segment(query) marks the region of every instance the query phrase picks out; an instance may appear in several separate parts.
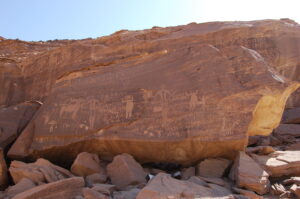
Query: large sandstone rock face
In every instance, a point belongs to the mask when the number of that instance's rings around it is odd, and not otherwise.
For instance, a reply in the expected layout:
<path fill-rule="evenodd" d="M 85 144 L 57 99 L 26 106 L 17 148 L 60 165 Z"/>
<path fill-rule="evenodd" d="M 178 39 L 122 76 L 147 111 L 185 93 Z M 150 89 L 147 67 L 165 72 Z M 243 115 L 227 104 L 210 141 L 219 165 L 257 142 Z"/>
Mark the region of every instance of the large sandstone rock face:
<path fill-rule="evenodd" d="M 18 65 L 21 69 L 20 73 L 23 89 L 8 91 L 15 94 L 8 97 L 3 95 L 3 104 L 7 106 L 4 99 L 10 99 L 16 101 L 35 100 L 42 101 L 43 105 L 15 143 L 9 152 L 9 156 L 15 158 L 36 157 L 44 157 L 52 160 L 70 163 L 80 151 L 85 151 L 99 154 L 101 158 L 111 159 L 115 154 L 126 153 L 133 155 L 140 162 L 175 162 L 188 165 L 206 157 L 214 157 L 218 156 L 233 157 L 236 151 L 244 149 L 248 135 L 267 135 L 278 125 L 287 99 L 291 93 L 297 89 L 299 84 L 291 80 L 297 80 L 298 58 L 299 26 L 288 20 L 266 20 L 249 22 L 219 22 L 163 28 L 154 28 L 142 31 L 120 31 L 112 35 L 92 40 L 91 39 L 50 44 L 51 50 L 42 49 L 40 54 L 24 58 Z"/>

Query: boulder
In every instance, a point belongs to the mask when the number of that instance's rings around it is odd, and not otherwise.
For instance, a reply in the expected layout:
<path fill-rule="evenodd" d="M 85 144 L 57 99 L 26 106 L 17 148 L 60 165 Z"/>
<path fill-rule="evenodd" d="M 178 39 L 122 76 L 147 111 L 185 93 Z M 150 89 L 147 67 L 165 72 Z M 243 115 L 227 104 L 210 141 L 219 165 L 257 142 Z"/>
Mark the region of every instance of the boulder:
<path fill-rule="evenodd" d="M 22 178 L 18 183 L 14 185 L 9 187 L 5 190 L 7 197 L 11 198 L 18 194 L 35 187 L 36 185 L 33 181 L 27 178 Z"/>
<path fill-rule="evenodd" d="M 296 108 L 286 109 L 283 114 L 282 118 L 281 123 L 288 124 L 299 124 L 300 122 L 300 107 L 298 107 Z"/>
<path fill-rule="evenodd" d="M 27 178 L 31 180 L 35 183 L 37 184 L 54 182 L 65 178 L 73 177 L 73 176 L 69 171 L 65 169 L 55 165 L 48 161 L 44 159 L 38 159 L 36 162 L 27 164 L 23 162 L 17 161 L 12 161 L 9 170 L 10 173 L 14 182 L 14 183 L 18 183 L 23 178 Z"/>
<path fill-rule="evenodd" d="M 290 27 L 280 20 L 266 21 L 240 22 L 218 22 L 136 31 L 123 31 L 104 37 L 93 40 L 89 39 L 78 42 L 56 42 L 61 47 L 49 51 L 40 50 L 40 56 L 31 56 L 20 63 L 20 77 L 23 82 L 23 94 L 18 100 L 35 100 L 42 99 L 43 105 L 30 123 L 9 151 L 9 157 L 20 158 L 31 158 L 46 157 L 51 161 L 56 161 L 70 164 L 81 151 L 96 153 L 103 159 L 111 160 L 116 154 L 129 153 L 140 162 L 174 162 L 189 166 L 202 159 L 214 157 L 234 158 L 239 150 L 243 150 L 247 144 L 248 135 L 268 135 L 279 124 L 288 96 L 299 87 L 298 82 L 290 81 L 299 79 L 297 73 L 299 64 L 298 55 L 299 30 L 295 26 Z M 18 93 L 11 89 L 10 94 Z M 2 85 L 6 90 L 10 86 Z M 3 99 L 11 99 L 3 95 Z"/>
<path fill-rule="evenodd" d="M 181 179 L 186 180 L 187 180 L 191 177 L 196 175 L 196 171 L 195 167 L 187 167 L 189 168 L 184 168 L 181 173 Z"/>
<path fill-rule="evenodd" d="M 124 188 L 129 185 L 133 185 L 146 182 L 146 174 L 140 164 L 134 160 L 134 159 L 131 155 L 127 154 L 122 154 L 114 157 L 112 163 L 108 164 L 107 169 L 107 173 L 111 180 L 112 184 L 116 185 L 119 188 Z"/>
<path fill-rule="evenodd" d="M 229 166 L 231 162 L 231 161 L 226 159 L 220 158 L 208 158 L 210 159 L 206 159 L 198 164 L 197 169 L 197 175 L 210 178 L 218 178 L 222 177 L 225 171 Z"/>
<path fill-rule="evenodd" d="M 3 150 L 0 147 L 0 190 L 2 190 L 6 188 L 8 183 L 8 172 L 6 162 L 4 156 Z"/>
<path fill-rule="evenodd" d="M 250 190 L 262 195 L 268 193 L 270 187 L 270 183 L 268 179 L 269 175 L 266 171 L 262 169 L 260 165 L 257 163 L 250 157 L 244 152 L 239 152 L 239 153 L 231 170 L 230 177 L 234 180 L 235 180 L 237 186 L 243 188 Z"/>
<path fill-rule="evenodd" d="M 270 176 L 275 177 L 287 176 L 291 175 L 295 176 L 300 175 L 300 151 L 277 151 L 273 153 L 272 153 L 267 156 L 261 156 L 253 154 L 251 156 L 268 172 Z"/>
<path fill-rule="evenodd" d="M 51 199 L 56 199 L 60 198 L 69 199 L 73 199 L 77 196 L 81 196 L 81 190 L 84 186 L 84 179 L 81 177 L 71 177 L 73 178 L 64 179 L 54 182 L 37 186 L 24 192 L 18 194 L 11 199 L 46 199 L 44 198 Z"/>
<path fill-rule="evenodd" d="M 40 106 L 40 104 L 36 102 L 24 102 L 26 103 L 22 103 L 15 105 L 3 108 L 0 109 L 0 146 L 4 149 L 6 149 L 18 136 L 31 119 Z"/>
<path fill-rule="evenodd" d="M 71 167 L 71 172 L 76 175 L 85 177 L 89 175 L 98 173 L 104 175 L 105 175 L 105 173 L 104 168 L 101 167 L 99 158 L 97 154 L 93 154 L 85 152 L 81 152 L 83 153 L 78 154 L 77 158 L 74 161 Z"/>
<path fill-rule="evenodd" d="M 214 195 L 211 189 L 191 182 L 189 181 L 181 181 L 173 178 L 169 175 L 168 174 L 160 173 L 151 180 L 138 194 L 136 198 L 137 199 L 152 199 L 154 198 L 167 199 L 171 197 L 175 198 L 186 197 L 190 198 L 201 197 L 213 197 Z"/>

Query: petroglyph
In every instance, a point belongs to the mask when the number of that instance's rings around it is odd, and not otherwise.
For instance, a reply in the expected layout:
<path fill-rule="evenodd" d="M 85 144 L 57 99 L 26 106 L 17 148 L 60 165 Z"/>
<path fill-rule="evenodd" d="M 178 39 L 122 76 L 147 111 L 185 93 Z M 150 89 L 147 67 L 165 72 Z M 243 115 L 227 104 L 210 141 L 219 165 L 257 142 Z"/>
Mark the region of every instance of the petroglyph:
<path fill-rule="evenodd" d="M 59 114 L 60 118 L 71 116 L 72 119 L 75 120 L 77 115 L 78 110 L 79 111 L 81 103 L 81 101 L 77 99 L 72 99 L 71 98 L 70 103 L 63 104 L 61 107 L 60 112 Z"/>
<path fill-rule="evenodd" d="M 132 117 L 132 114 L 134 106 L 133 96 L 127 95 L 129 96 L 126 96 L 124 100 L 121 102 L 125 102 L 126 103 L 125 105 L 126 115 L 126 119 L 128 119 Z"/>
<path fill-rule="evenodd" d="M 189 106 L 190 110 L 194 110 L 198 105 L 202 105 L 202 107 L 205 107 L 206 103 L 205 98 L 205 96 L 202 96 L 200 102 L 197 95 L 198 93 L 198 91 L 195 92 L 192 92 L 191 94 L 190 103 L 189 101 Z"/>
<path fill-rule="evenodd" d="M 50 133 L 53 132 L 54 128 L 57 128 L 57 122 L 53 120 L 48 123 L 50 126 L 49 131 Z"/>
<path fill-rule="evenodd" d="M 153 94 L 152 90 L 142 89 L 141 89 L 143 93 L 143 98 L 146 103 L 147 103 L 152 96 Z"/>
<path fill-rule="evenodd" d="M 93 129 L 94 127 L 96 116 L 96 112 L 97 108 L 98 100 L 94 99 L 90 99 L 92 100 L 89 100 L 89 110 L 92 110 L 90 111 L 89 120 L 89 127 Z"/>

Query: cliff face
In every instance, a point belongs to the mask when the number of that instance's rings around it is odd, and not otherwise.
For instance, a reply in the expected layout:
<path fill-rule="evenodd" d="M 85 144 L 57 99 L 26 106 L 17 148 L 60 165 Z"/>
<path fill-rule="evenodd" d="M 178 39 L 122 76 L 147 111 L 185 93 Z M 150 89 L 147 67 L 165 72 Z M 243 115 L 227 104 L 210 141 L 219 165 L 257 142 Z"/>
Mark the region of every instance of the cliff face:
<path fill-rule="evenodd" d="M 287 98 L 299 85 L 294 81 L 299 79 L 299 59 L 300 26 L 289 20 L 266 20 L 247 22 L 216 22 L 164 28 L 155 27 L 149 30 L 137 31 L 120 31 L 105 37 L 74 41 L 38 42 L 27 42 L 7 40 L 0 41 L 0 65 L 1 69 L 0 84 L 3 91 L 0 95 L 0 104 L 4 107 L 27 101 L 39 101 L 42 106 L 10 150 L 9 156 L 15 158 L 29 157 L 34 158 L 42 156 L 52 160 L 66 162 L 71 161 L 81 151 L 95 152 L 108 159 L 119 153 L 129 153 L 142 162 L 162 161 L 189 164 L 206 157 L 219 156 L 233 157 L 235 151 L 243 150 L 246 144 L 248 135 L 269 134 L 279 123 Z M 294 107 L 298 95 L 291 98 L 289 105 Z"/>

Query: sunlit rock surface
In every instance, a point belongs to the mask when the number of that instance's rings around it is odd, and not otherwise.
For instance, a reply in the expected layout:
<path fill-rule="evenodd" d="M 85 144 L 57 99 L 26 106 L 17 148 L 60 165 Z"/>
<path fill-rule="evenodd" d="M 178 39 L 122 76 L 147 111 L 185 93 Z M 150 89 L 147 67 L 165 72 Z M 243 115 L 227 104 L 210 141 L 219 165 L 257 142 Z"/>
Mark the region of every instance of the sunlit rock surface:
<path fill-rule="evenodd" d="M 300 40 L 300 26 L 289 20 L 265 20 L 248 22 L 216 22 L 200 24 L 193 23 L 189 25 L 165 28 L 156 27 L 148 30 L 138 31 L 123 30 L 109 36 L 99 38 L 74 41 L 28 42 L 6 40 L 0 41 L 0 65 L 3 69 L 0 83 L 5 91 L 0 94 L 0 105 L 5 106 L 24 101 L 37 101 L 43 104 L 33 119 L 9 151 L 9 156 L 13 158 L 42 157 L 61 162 L 71 163 L 78 153 L 85 151 L 99 154 L 102 158 L 111 159 L 115 154 L 125 153 L 132 154 L 139 162 L 175 162 L 188 165 L 206 157 L 234 157 L 236 151 L 245 149 L 248 135 L 267 135 L 279 124 L 286 101 L 291 93 L 298 88 L 299 64 L 298 48 Z M 296 94 L 288 104 L 294 107 Z"/>

